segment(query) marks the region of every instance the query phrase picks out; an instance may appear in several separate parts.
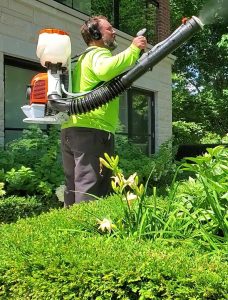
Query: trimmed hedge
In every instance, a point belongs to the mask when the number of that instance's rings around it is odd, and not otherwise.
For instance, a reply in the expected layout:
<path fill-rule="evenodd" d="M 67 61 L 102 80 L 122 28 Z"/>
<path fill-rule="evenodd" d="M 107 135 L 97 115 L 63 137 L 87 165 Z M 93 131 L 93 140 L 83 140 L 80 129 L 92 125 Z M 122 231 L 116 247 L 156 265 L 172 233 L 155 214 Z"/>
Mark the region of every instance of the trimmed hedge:
<path fill-rule="evenodd" d="M 50 199 L 45 202 L 44 201 L 41 197 L 37 197 L 33 196 L 27 197 L 11 196 L 6 198 L 0 199 L 0 223 L 9 223 L 16 222 L 18 219 L 23 218 L 29 217 L 41 214 L 43 212 L 47 211 L 52 208 L 55 207 L 55 208 L 60 207 L 61 204 L 59 203 L 57 199 Z"/>
<path fill-rule="evenodd" d="M 7 299 L 93 299 L 101 300 L 106 299 L 123 299 L 128 300 L 141 299 L 227 299 L 228 290 L 227 277 L 227 269 L 228 265 L 222 252 L 209 253 L 190 241 L 137 241 L 133 239 L 122 239 L 98 235 L 93 225 L 97 217 L 101 218 L 105 217 L 114 218 L 120 213 L 114 197 L 109 199 L 80 204 L 70 209 L 59 209 L 33 218 L 21 220 L 14 224 L 6 224 L 1 226 L 0 262 L 0 299 Z"/>

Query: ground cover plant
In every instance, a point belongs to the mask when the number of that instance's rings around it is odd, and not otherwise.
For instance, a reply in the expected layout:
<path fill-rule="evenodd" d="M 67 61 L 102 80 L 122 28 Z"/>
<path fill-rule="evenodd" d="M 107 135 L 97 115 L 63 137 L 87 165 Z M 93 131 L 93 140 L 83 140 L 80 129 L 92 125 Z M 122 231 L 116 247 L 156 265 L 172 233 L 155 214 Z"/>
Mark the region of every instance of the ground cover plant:
<path fill-rule="evenodd" d="M 227 167 L 228 153 L 226 148 L 218 147 L 214 149 L 208 149 L 208 153 L 200 157 L 189 159 L 179 168 L 182 172 L 190 172 L 191 176 L 187 181 L 178 182 L 174 180 L 165 197 L 158 196 L 154 187 L 152 196 L 146 196 L 147 186 L 140 183 L 137 174 L 133 174 L 126 178 L 118 166 L 118 157 L 108 157 L 100 162 L 115 171 L 112 184 L 115 193 L 106 199 L 81 204 L 68 209 L 53 210 L 37 217 L 21 220 L 14 224 L 0 226 L 2 241 L 0 248 L 0 296 L 4 299 L 167 299 L 227 299 L 228 290 L 227 281 L 227 175 Z"/>

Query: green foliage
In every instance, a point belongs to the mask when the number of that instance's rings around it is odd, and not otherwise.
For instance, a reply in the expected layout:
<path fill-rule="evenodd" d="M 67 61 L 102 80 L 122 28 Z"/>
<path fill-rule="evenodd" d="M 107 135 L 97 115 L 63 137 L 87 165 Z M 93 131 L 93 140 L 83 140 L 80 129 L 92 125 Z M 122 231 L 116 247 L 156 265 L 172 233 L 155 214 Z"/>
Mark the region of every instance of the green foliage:
<path fill-rule="evenodd" d="M 112 186 L 113 190 L 118 196 L 124 212 L 124 220 L 118 220 L 116 226 L 108 223 L 108 218 L 103 223 L 99 222 L 101 228 L 104 227 L 110 232 L 112 231 L 112 228 L 118 230 L 118 235 L 124 235 L 126 231 L 124 222 L 126 222 L 127 232 L 130 236 L 137 236 L 140 240 L 141 236 L 145 234 L 145 226 L 147 226 L 144 221 L 145 219 L 144 203 L 145 197 L 145 189 L 143 184 L 139 184 L 139 180 L 136 172 L 127 179 L 123 175 L 118 167 L 119 160 L 119 156 L 113 157 L 109 157 L 107 153 L 105 153 L 105 159 L 100 158 L 100 162 L 106 167 L 113 171 L 113 175 Z"/>
<path fill-rule="evenodd" d="M 31 197 L 29 198 L 12 196 L 1 200 L 0 201 L 0 223 L 11 223 L 16 221 L 20 218 L 23 218 L 39 214 L 43 211 L 43 205 L 41 201 L 37 198 L 35 197 Z"/>
<path fill-rule="evenodd" d="M 58 202 L 57 202 L 55 198 L 44 198 L 37 196 L 24 197 L 18 196 L 10 196 L 8 197 L 4 197 L 4 198 L 0 200 L 0 223 L 12 223 L 17 221 L 18 219 L 30 217 L 37 215 L 40 215 L 41 213 L 49 211 L 50 209 L 62 207 L 62 205 Z"/>
<path fill-rule="evenodd" d="M 37 126 L 31 126 L 30 128 L 24 131 L 22 137 L 9 143 L 6 147 L 6 150 L 1 150 L 0 170 L 1 169 L 0 175 L 1 181 L 5 181 L 5 189 L 8 194 L 27 195 L 27 194 L 31 195 L 36 194 L 44 195 L 50 197 L 53 193 L 55 188 L 63 182 L 63 172 L 60 160 L 60 156 L 59 135 L 58 130 L 54 127 L 51 128 L 48 134 L 44 133 Z"/>
<path fill-rule="evenodd" d="M 34 173 L 30 168 L 27 168 L 23 166 L 20 169 L 16 170 L 13 168 L 9 171 L 7 172 L 5 177 L 6 181 L 8 184 L 7 188 L 8 192 L 15 193 L 19 191 L 26 191 L 29 193 L 33 190 L 36 183 L 34 183 L 35 174 Z"/>
<path fill-rule="evenodd" d="M 36 162 L 38 162 L 42 156 L 46 153 L 47 147 L 50 143 L 50 140 L 47 134 L 43 132 L 38 126 L 33 125 L 24 130 L 22 135 L 19 139 L 9 142 L 6 146 L 6 150 L 5 154 L 11 153 L 11 161 L 8 162 L 8 168 L 4 167 L 7 172 L 12 166 L 16 168 L 23 166 L 21 165 L 32 168 Z"/>
<path fill-rule="evenodd" d="M 1 261 L 0 268 L 0 298 L 5 299 L 105 299 L 184 299 L 225 299 L 228 291 L 226 278 L 228 265 L 224 254 L 220 250 L 210 254 L 189 241 L 181 242 L 158 240 L 156 242 L 144 241 L 139 242 L 133 238 L 123 239 L 95 235 L 91 232 L 81 232 L 80 227 L 80 222 L 85 221 L 91 222 L 93 214 L 110 214 L 115 217 L 116 211 L 116 199 L 110 199 L 77 205 L 67 210 L 56 210 L 38 217 L 22 220 L 13 225 L 7 225 L 1 226 L 1 237 L 4 242 L 0 244 Z"/>
<path fill-rule="evenodd" d="M 0 182 L 0 197 L 4 196 L 5 194 L 4 187 L 4 183 Z"/>
<path fill-rule="evenodd" d="M 226 57 L 228 57 L 228 34 L 223 34 L 221 39 L 218 43 L 218 45 L 220 48 L 224 48 L 224 49 L 226 52 Z"/>
<path fill-rule="evenodd" d="M 200 142 L 203 144 L 218 144 L 223 142 L 221 137 L 219 137 L 221 136 L 217 134 L 212 132 L 205 132 L 204 136 L 201 138 Z"/>
<path fill-rule="evenodd" d="M 155 41 L 156 25 L 156 7 L 153 5 L 147 5 L 146 1 L 136 0 L 135 1 L 129 0 L 120 0 L 119 3 L 119 29 L 133 36 L 135 36 L 137 32 L 143 28 L 147 28 L 147 37 L 151 44 Z M 109 21 L 113 24 L 114 23 L 113 14 L 113 1 L 112 3 L 108 0 L 93 0 L 91 6 L 93 15 L 103 15 L 107 17 Z"/>
<path fill-rule="evenodd" d="M 223 137 L 222 138 L 222 143 L 227 144 L 228 144 L 228 133 Z"/>
<path fill-rule="evenodd" d="M 194 36 L 174 53 L 178 58 L 175 63 L 174 69 L 173 108 L 173 115 L 174 121 L 181 120 L 189 122 L 194 122 L 204 124 L 206 130 L 224 135 L 228 127 L 227 118 L 228 110 L 227 101 L 227 97 L 225 93 L 227 89 L 228 77 L 227 68 L 223 67 L 227 57 L 227 30 L 226 19 L 221 17 L 222 13 L 219 9 L 219 4 L 214 1 L 201 0 L 199 1 L 191 1 L 171 0 L 171 17 L 173 30 L 180 25 L 180 21 L 183 16 L 202 15 L 204 11 L 209 15 L 216 10 L 218 16 L 213 19 L 211 23 L 204 26 L 204 29 Z M 225 1 L 216 1 L 224 4 L 224 11 L 226 10 Z M 219 12 L 221 13 L 219 18 Z"/>
<path fill-rule="evenodd" d="M 36 173 L 28 167 L 29 168 L 22 166 L 17 171 L 13 168 L 5 174 L 5 179 L 7 186 L 7 192 L 10 194 L 31 194 L 39 194 L 47 196 L 51 196 L 52 192 L 52 188 L 50 184 L 47 182 L 42 181 L 38 178 L 36 177 Z"/>
<path fill-rule="evenodd" d="M 226 135 L 223 137 L 218 134 L 214 132 L 207 131 L 205 130 L 205 126 L 201 124 L 193 122 L 179 121 L 177 121 L 172 123 L 173 133 L 174 136 L 173 141 L 173 145 L 176 146 L 183 144 L 218 144 L 227 143 L 228 140 Z"/>
<path fill-rule="evenodd" d="M 200 142 L 200 139 L 202 139 L 204 134 L 204 132 L 202 126 L 193 122 L 179 121 L 177 121 L 172 123 L 173 128 L 174 142 L 175 145 L 188 144 L 195 144 Z"/>
<path fill-rule="evenodd" d="M 166 198 L 157 197 L 155 188 L 152 197 L 145 197 L 145 191 L 135 174 L 125 179 L 118 167 L 118 157 L 106 157 L 106 161 L 101 160 L 105 165 L 115 171 L 118 178 L 113 178 L 113 188 L 118 193 L 106 199 L 75 205 L 69 209 L 53 210 L 49 213 L 19 221 L 15 224 L 1 226 L 1 238 L 4 242 L 0 244 L 1 261 L 0 268 L 0 296 L 4 299 L 127 299 L 225 299 L 228 292 L 226 251 L 227 247 L 227 165 L 228 153 L 226 148 L 218 147 L 214 149 L 208 149 L 208 154 L 191 160 L 194 164 L 184 163 L 184 172 L 189 171 L 196 176 L 182 183 L 173 182 Z M 7 211 L 9 218 L 14 219 L 14 213 L 19 213 L 16 205 Z M 1 211 L 0 205 L 0 214 L 6 218 L 7 212 Z M 109 222 L 110 231 L 107 226 L 107 220 L 114 220 Z M 32 202 L 35 210 L 40 208 Z M 100 229 L 106 229 L 109 234 L 104 236 L 105 231 Z M 12 198 L 8 204 L 13 206 Z M 102 221 L 97 225 L 97 219 Z M 4 200 L 0 204 L 4 205 Z"/>
<path fill-rule="evenodd" d="M 181 239 L 194 237 L 216 249 L 220 243 L 228 240 L 228 216 L 227 212 L 228 204 L 228 150 L 220 146 L 213 149 L 207 149 L 208 153 L 203 156 L 187 159 L 195 164 L 185 163 L 181 165 L 182 170 L 187 170 L 192 172 L 197 179 L 196 182 L 192 179 L 187 182 L 182 183 L 182 188 L 187 188 L 181 193 L 178 187 L 179 183 L 175 181 L 175 176 L 171 186 L 168 191 L 165 206 L 160 200 L 156 192 L 156 188 L 153 188 L 153 195 L 150 197 L 146 197 L 146 188 L 141 184 L 139 184 L 138 177 L 136 173 L 126 179 L 118 167 L 119 158 L 110 157 L 106 154 L 105 159 L 100 159 L 102 164 L 113 171 L 112 188 L 118 197 L 123 209 L 124 216 L 108 224 L 107 218 L 99 222 L 101 228 L 106 227 L 110 233 L 112 231 L 119 236 L 133 236 L 139 238 L 145 238 L 155 240 L 159 238 L 176 238 Z M 195 188 L 194 193 L 190 193 L 192 185 Z"/>
<path fill-rule="evenodd" d="M 150 177 L 149 186 L 156 184 L 156 186 L 161 186 L 170 183 L 170 178 L 174 175 L 175 171 L 175 164 L 173 163 L 173 159 L 175 151 L 171 146 L 171 141 L 169 141 L 160 146 L 159 151 L 155 154 L 151 155 L 150 157 L 146 156 L 138 146 L 134 144 L 126 138 L 119 136 L 116 139 L 116 152 L 120 158 L 119 166 L 127 177 L 136 172 L 137 172 L 140 181 L 146 183 L 152 171 L 152 176 Z"/>
<path fill-rule="evenodd" d="M 189 162 L 190 161 L 194 163 L 183 163 L 183 169 L 197 174 L 197 180 L 201 185 L 203 189 L 204 195 L 204 200 L 206 211 L 203 212 L 207 215 L 211 226 L 210 231 L 213 232 L 214 228 L 216 229 L 215 234 L 219 230 L 221 230 L 223 235 L 228 239 L 228 150 L 221 146 L 218 146 L 213 149 L 207 149 L 208 153 L 202 156 L 195 158 L 188 158 Z M 190 204 L 194 205 L 194 202 Z"/>

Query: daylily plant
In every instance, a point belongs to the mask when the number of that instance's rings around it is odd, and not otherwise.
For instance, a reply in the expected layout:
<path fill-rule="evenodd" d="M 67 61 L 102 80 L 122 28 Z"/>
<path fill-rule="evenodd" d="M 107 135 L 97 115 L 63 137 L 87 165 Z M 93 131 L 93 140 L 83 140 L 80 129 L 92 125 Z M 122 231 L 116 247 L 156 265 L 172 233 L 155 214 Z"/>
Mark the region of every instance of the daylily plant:
<path fill-rule="evenodd" d="M 139 179 L 137 173 L 132 174 L 126 179 L 121 171 L 118 167 L 119 158 L 117 155 L 116 157 L 110 156 L 106 153 L 104 153 L 105 159 L 100 157 L 100 163 L 113 171 L 113 174 L 111 183 L 113 191 L 118 195 L 124 210 L 124 219 L 117 221 L 116 227 L 119 231 L 123 231 L 125 226 L 130 228 L 131 233 L 136 232 L 140 224 L 142 225 L 143 220 L 144 220 L 143 216 L 145 209 L 143 205 L 144 200 L 145 196 L 145 189 L 143 184 L 139 184 Z M 98 228 L 102 229 L 101 227 Z"/>

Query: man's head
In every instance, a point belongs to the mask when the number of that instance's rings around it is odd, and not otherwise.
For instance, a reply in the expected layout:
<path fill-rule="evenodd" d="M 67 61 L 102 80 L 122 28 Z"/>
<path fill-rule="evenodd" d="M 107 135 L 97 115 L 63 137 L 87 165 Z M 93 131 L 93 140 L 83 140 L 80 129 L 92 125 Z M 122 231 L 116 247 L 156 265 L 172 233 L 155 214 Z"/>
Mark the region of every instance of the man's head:
<path fill-rule="evenodd" d="M 85 23 L 81 28 L 81 33 L 83 38 L 85 42 L 88 46 L 94 45 L 107 48 L 110 50 L 114 50 L 117 46 L 117 44 L 115 38 L 115 31 L 111 24 L 108 21 L 106 17 L 102 16 L 94 16 L 96 17 L 92 17 L 87 21 Z"/>

